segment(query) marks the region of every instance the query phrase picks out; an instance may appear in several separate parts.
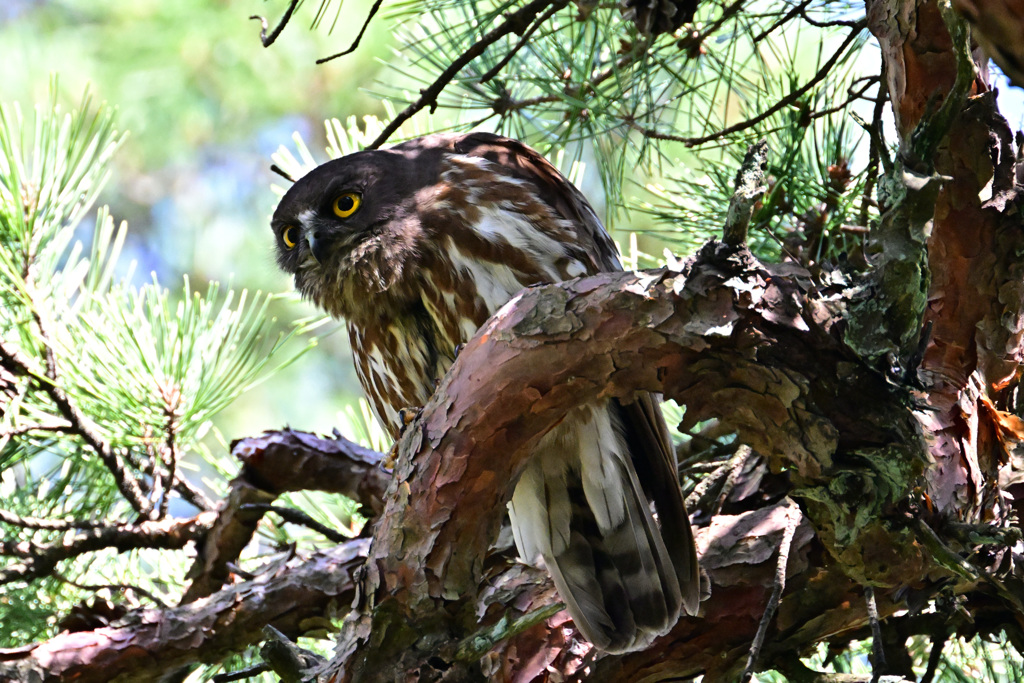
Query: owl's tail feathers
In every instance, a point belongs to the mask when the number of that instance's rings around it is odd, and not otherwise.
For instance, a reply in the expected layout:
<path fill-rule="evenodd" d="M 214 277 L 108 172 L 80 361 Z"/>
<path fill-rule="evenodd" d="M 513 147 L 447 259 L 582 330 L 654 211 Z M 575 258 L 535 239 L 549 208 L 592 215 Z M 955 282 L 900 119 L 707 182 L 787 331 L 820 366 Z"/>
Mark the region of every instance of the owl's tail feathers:
<path fill-rule="evenodd" d="M 619 462 L 616 468 L 624 500 L 621 516 L 604 529 L 591 506 L 598 501 L 588 501 L 579 478 L 572 473 L 560 481 L 542 477 L 521 479 L 510 507 L 515 535 L 521 551 L 533 548 L 539 551 L 569 612 L 582 635 L 600 649 L 612 653 L 629 652 L 646 648 L 654 639 L 668 632 L 678 619 L 683 601 L 678 572 L 631 467 Z M 537 519 L 535 504 L 548 513 L 545 519 Z M 539 531 L 534 525 L 539 522 L 546 526 Z"/>

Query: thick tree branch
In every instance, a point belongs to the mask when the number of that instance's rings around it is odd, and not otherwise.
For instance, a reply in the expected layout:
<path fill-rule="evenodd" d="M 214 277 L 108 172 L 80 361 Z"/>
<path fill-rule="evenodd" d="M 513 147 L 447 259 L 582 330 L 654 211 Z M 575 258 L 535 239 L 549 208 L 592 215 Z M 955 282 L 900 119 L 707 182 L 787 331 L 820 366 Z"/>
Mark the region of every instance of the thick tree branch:
<path fill-rule="evenodd" d="M 413 646 L 420 629 L 436 631 L 438 618 L 450 629 L 473 632 L 475 619 L 458 621 L 478 587 L 488 549 L 504 514 L 504 506 L 532 444 L 574 406 L 612 395 L 627 400 L 637 391 L 660 391 L 688 406 L 683 428 L 716 417 L 738 432 L 740 439 L 768 456 L 773 468 L 785 467 L 829 554 L 845 573 L 896 587 L 906 575 L 918 575 L 927 558 L 912 544 L 910 531 L 889 528 L 882 520 L 903 515 L 924 464 L 920 429 L 904 393 L 856 358 L 831 331 L 837 321 L 824 300 L 808 299 L 798 271 L 762 266 L 747 254 L 711 242 L 681 273 L 607 274 L 526 292 L 488 322 L 465 348 L 427 406 L 405 434 L 387 504 L 377 526 L 368 564 L 367 594 L 373 606 L 352 619 L 333 666 L 356 680 L 385 680 L 419 671 Z M 725 660 L 727 670 L 747 654 L 738 644 Z M 862 608 L 847 613 L 846 623 L 862 623 L 866 616 Z M 837 500 L 836 486 L 858 492 L 856 499 Z M 772 586 L 770 579 L 755 601 L 762 610 Z M 367 638 L 378 644 L 372 651 L 361 648 Z"/>
<path fill-rule="evenodd" d="M 362 563 L 367 544 L 366 539 L 356 539 L 329 551 L 289 566 L 286 571 L 275 572 L 228 588 L 204 600 L 168 610 L 145 610 L 134 612 L 115 625 L 86 632 L 63 633 L 47 641 L 27 647 L 0 651 L 0 682 L 43 681 L 74 681 L 78 683 L 109 683 L 158 680 L 163 673 L 201 661 L 213 663 L 262 639 L 262 628 L 269 623 L 293 638 L 309 629 L 308 619 L 315 618 L 318 625 L 333 607 L 344 610 L 352 600 L 353 574 Z"/>

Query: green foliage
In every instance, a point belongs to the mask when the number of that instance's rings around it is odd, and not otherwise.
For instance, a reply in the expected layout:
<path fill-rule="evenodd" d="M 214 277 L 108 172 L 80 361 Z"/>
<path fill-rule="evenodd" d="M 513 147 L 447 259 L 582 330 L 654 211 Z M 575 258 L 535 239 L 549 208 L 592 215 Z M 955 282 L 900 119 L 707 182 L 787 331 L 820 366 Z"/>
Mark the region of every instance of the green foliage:
<path fill-rule="evenodd" d="M 738 13 L 734 4 L 701 3 L 692 31 L 654 37 L 641 36 L 615 5 L 598 4 L 585 15 L 570 4 L 541 26 L 538 18 L 521 37 L 513 33 L 492 45 L 456 75 L 436 102 L 448 118 L 440 127 L 485 127 L 530 141 L 551 157 L 565 149 L 573 162 L 592 158 L 611 206 L 638 208 L 631 216 L 630 227 L 687 252 L 720 232 L 739 163 L 751 141 L 767 136 L 772 150 L 770 173 L 775 183 L 752 224 L 752 246 L 763 255 L 776 258 L 806 246 L 808 253 L 793 254 L 798 260 L 831 261 L 860 248 L 860 234 L 844 230 L 876 218 L 874 210 L 862 200 L 868 169 L 862 166 L 866 139 L 848 127 L 850 108 L 874 89 L 873 73 L 863 73 L 865 36 L 851 20 L 851 8 L 844 4 L 781 5 Z M 430 2 L 408 0 L 392 7 L 395 18 L 403 21 L 400 58 L 392 62 L 393 77 L 377 89 L 381 96 L 408 104 L 455 58 L 467 51 L 519 4 L 502 0 Z M 643 214 L 649 214 L 660 226 L 647 225 Z M 802 8 L 808 20 L 793 19 Z"/>
<path fill-rule="evenodd" d="M 215 456 L 200 441 L 217 413 L 252 386 L 296 359 L 311 344 L 297 339 L 310 325 L 302 320 L 285 333 L 275 333 L 266 312 L 273 297 L 221 289 L 216 282 L 195 293 L 186 279 L 182 293 L 171 292 L 155 282 L 138 288 L 116 274 L 127 227 L 115 225 L 105 208 L 98 211 L 87 249 L 76 237 L 107 175 L 107 164 L 122 136 L 114 128 L 112 112 L 104 106 L 94 112 L 87 96 L 78 110 L 63 114 L 54 99 L 27 123 L 18 107 L 0 106 L 0 228 L 6 248 L 0 251 L 0 363 L 9 382 L 3 389 L 0 419 L 0 486 L 4 503 L 4 540 L 43 552 L 71 532 L 138 514 L 155 519 L 168 514 L 168 505 L 202 505 L 202 485 L 195 473 L 226 457 L 222 450 Z M 5 589 L 0 604 L 0 640 L 13 643 L 43 636 L 81 597 L 95 592 L 74 585 L 109 586 L 154 600 L 161 594 L 173 601 L 184 580 L 184 556 L 168 563 L 161 551 L 135 551 L 121 558 L 111 550 L 62 562 L 53 577 L 11 590 Z M 25 565 L 19 554 L 8 554 L 0 563 L 7 582 Z M 143 499 L 125 498 L 126 482 L 135 482 Z"/>
<path fill-rule="evenodd" d="M 990 683 L 1014 683 L 1024 679 L 1024 665 L 1004 635 L 992 637 L 977 636 L 970 640 L 958 638 L 941 642 L 942 647 L 932 681 L 936 683 L 975 683 L 979 681 Z M 822 645 L 811 656 L 804 659 L 804 663 L 812 669 L 829 673 L 855 675 L 870 678 L 873 671 L 869 660 L 872 644 L 869 640 L 851 641 L 844 650 L 829 649 Z M 922 636 L 912 636 L 906 640 L 906 651 L 917 680 L 924 680 L 935 645 L 933 639 Z M 754 680 L 763 683 L 786 683 L 789 679 L 773 670 L 755 676 Z"/>

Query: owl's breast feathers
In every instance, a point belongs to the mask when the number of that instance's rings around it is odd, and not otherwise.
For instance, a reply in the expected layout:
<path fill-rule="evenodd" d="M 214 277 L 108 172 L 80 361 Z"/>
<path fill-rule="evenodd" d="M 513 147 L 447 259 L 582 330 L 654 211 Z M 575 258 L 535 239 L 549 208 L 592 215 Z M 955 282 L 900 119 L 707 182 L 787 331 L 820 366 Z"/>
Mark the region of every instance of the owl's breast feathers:
<path fill-rule="evenodd" d="M 415 191 L 415 214 L 393 225 L 394 235 L 379 235 L 356 250 L 343 287 L 345 307 L 341 314 L 348 322 L 359 375 L 378 414 L 394 434 L 398 428 L 397 407 L 423 405 L 453 361 L 456 347 L 467 342 L 490 315 L 526 286 L 562 281 L 597 271 L 598 266 L 582 246 L 575 225 L 559 215 L 541 199 L 533 185 L 503 172 L 502 168 L 482 158 L 450 154 L 439 163 L 437 182 Z"/>

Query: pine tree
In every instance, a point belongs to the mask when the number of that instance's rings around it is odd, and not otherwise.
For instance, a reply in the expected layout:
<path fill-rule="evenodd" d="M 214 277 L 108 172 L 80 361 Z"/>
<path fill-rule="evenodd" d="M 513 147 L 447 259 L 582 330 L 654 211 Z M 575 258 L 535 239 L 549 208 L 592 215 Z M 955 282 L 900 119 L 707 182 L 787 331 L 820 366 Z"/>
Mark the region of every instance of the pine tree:
<path fill-rule="evenodd" d="M 390 108 L 387 123 L 327 122 L 331 156 L 443 127 L 487 128 L 527 140 L 571 171 L 595 166 L 611 218 L 627 229 L 643 226 L 626 259 L 636 271 L 530 290 L 516 305 L 535 330 L 493 322 L 490 344 L 471 342 L 398 444 L 394 474 L 380 470 L 381 454 L 336 436 L 328 440 L 288 429 L 234 442 L 230 450 L 244 467 L 228 482 L 226 459 L 199 440 L 213 413 L 293 354 L 267 336 L 266 297 L 184 291 L 131 287 L 116 271 L 123 233 L 101 209 L 87 258 L 75 239 L 118 139 L 109 114 L 57 116 L 53 104 L 29 130 L 6 108 L 0 121 L 3 252 L 0 369 L 4 553 L 3 629 L 18 644 L 47 637 L 39 646 L 5 653 L 0 678 L 181 679 L 199 662 L 294 680 L 590 680 L 759 679 L 842 680 L 1015 680 L 1024 676 L 1024 581 L 1022 421 L 1018 401 L 1024 307 L 1019 145 L 1000 110 L 979 42 L 1014 76 L 1012 12 L 960 2 L 724 3 L 411 0 L 391 7 L 404 46 L 380 95 Z M 644 652 L 609 657 L 578 640 L 543 572 L 518 563 L 497 535 L 525 446 L 580 402 L 642 390 L 660 392 L 677 403 L 678 453 L 710 590 L 702 609 Z M 496 389 L 536 399 L 528 414 L 493 410 Z M 265 47 L 289 27 L 300 2 L 291 0 L 274 30 L 262 22 Z M 312 159 L 301 144 L 298 158 L 284 151 L 277 164 L 295 178 Z M 182 466 L 190 457 L 211 467 L 212 491 Z M 355 502 L 337 517 L 322 514 L 339 493 Z M 342 10 L 327 0 L 316 9 L 315 24 Z M 566 332 L 558 310 L 590 322 Z M 190 569 L 181 550 L 191 541 L 199 550 Z M 639 251 L 668 246 L 667 263 Z M 338 532 L 367 518 L 360 538 Z M 128 562 L 111 560 L 108 549 L 134 553 Z M 174 504 L 189 505 L 189 516 L 170 516 Z M 451 472 L 443 481 L 413 473 Z M 306 529 L 286 533 L 275 519 Z M 243 552 L 259 556 L 242 570 Z"/>

